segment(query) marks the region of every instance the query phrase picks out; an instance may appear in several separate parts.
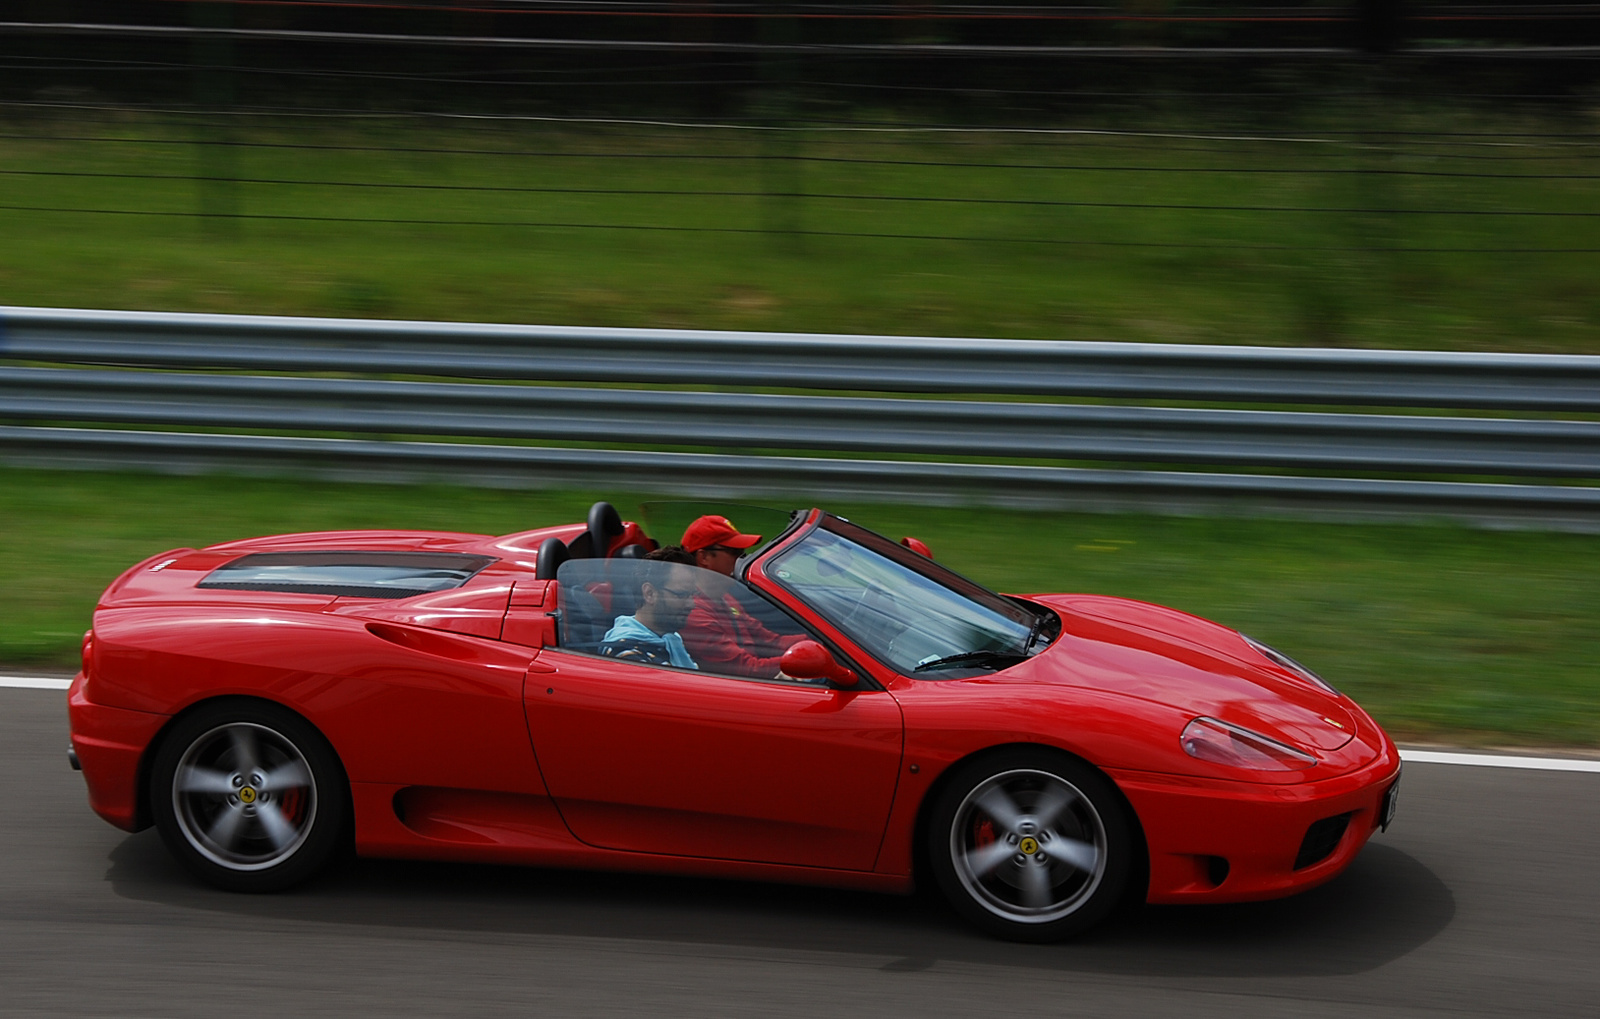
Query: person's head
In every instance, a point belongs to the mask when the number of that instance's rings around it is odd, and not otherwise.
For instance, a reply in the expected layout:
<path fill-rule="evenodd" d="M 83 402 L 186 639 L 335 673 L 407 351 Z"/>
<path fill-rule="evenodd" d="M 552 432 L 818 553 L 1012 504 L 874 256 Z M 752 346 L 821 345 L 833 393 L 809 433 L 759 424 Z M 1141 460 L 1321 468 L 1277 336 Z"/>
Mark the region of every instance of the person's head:
<path fill-rule="evenodd" d="M 692 555 L 695 566 L 731 577 L 738 559 L 742 553 L 762 540 L 760 535 L 741 534 L 725 516 L 707 515 L 699 518 L 689 525 L 683 537 L 682 548 Z"/>
<path fill-rule="evenodd" d="M 687 565 L 695 565 L 694 557 L 680 545 L 668 545 L 653 550 L 643 556 L 644 561 L 659 561 Z"/>
<path fill-rule="evenodd" d="M 692 569 L 686 564 L 669 562 L 663 566 L 649 571 L 640 587 L 641 601 L 635 617 L 656 633 L 663 634 L 677 631 L 683 627 L 694 604 L 694 597 L 697 591 Z"/>

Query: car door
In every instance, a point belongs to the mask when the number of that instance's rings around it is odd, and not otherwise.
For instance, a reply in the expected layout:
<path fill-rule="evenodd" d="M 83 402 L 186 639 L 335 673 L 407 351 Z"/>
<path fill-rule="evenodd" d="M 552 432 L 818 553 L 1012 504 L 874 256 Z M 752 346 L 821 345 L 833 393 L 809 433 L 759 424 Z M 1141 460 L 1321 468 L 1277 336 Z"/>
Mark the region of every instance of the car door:
<path fill-rule="evenodd" d="M 754 679 L 622 660 L 566 648 L 543 650 L 526 686 L 525 707 L 535 752 L 549 790 L 574 835 L 588 844 L 612 849 L 698 857 L 857 870 L 872 869 L 893 799 L 902 753 L 903 727 L 899 705 L 879 689 L 835 689 L 786 681 Z M 577 587 L 563 566 L 562 590 Z M 612 560 L 609 572 L 627 568 Z"/>
<path fill-rule="evenodd" d="M 689 672 L 546 649 L 538 664 L 554 671 L 531 674 L 525 704 L 536 755 L 551 794 L 575 836 L 592 845 L 619 850 L 860 870 L 872 868 L 893 797 L 902 749 L 902 721 L 897 703 L 886 692 L 842 690 Z"/>

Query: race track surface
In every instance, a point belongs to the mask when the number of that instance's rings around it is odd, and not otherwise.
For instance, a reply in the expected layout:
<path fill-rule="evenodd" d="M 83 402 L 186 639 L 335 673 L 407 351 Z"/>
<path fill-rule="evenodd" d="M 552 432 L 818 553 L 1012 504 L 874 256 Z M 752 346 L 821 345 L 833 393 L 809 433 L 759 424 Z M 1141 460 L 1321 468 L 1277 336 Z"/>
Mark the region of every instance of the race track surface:
<path fill-rule="evenodd" d="M 236 896 L 197 886 L 168 858 L 153 830 L 129 837 L 101 822 L 87 809 L 83 781 L 67 767 L 64 696 L 59 690 L 0 690 L 0 1015 L 253 1017 L 306 1015 L 461 1016 L 1084 1016 L 1572 1016 L 1600 1014 L 1600 775 L 1409 763 L 1395 827 L 1376 837 L 1344 877 L 1297 899 L 1241 906 L 1148 908 L 1110 929 L 1073 943 L 1039 948 L 996 942 L 963 927 L 932 895 L 907 898 L 729 882 L 456 865 L 365 862 L 290 895 Z"/>

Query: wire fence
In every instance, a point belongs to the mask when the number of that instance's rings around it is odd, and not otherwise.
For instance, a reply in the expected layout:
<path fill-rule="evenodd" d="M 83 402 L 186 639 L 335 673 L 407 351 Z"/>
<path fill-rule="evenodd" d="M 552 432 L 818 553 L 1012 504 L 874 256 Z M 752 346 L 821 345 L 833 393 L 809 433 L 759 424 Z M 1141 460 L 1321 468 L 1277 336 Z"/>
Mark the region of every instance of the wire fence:
<path fill-rule="evenodd" d="M 1382 0 L 1261 4 L 1204 0 L 1110 4 L 796 3 L 546 0 L 348 3 L 331 0 L 83 0 L 67 10 L 35 7 L 0 24 L 0 228 L 21 237 L 62 229 L 247 237 L 272 230 L 318 241 L 364 231 L 374 245 L 436 244 L 451 230 L 470 246 L 485 237 L 660 236 L 742 257 L 744 239 L 810 245 L 814 258 L 859 241 L 932 271 L 961 271 L 932 248 L 954 245 L 1043 265 L 1062 251 L 1129 259 L 1133 276 L 1164 256 L 1233 258 L 1241 281 L 1300 259 L 1304 288 L 1373 287 L 1452 274 L 1451 258 L 1481 269 L 1505 261 L 1567 293 L 1600 268 L 1594 221 L 1600 214 L 1600 4 L 1490 4 Z M 1593 310 L 1578 296 L 1547 315 L 1581 321 Z"/>

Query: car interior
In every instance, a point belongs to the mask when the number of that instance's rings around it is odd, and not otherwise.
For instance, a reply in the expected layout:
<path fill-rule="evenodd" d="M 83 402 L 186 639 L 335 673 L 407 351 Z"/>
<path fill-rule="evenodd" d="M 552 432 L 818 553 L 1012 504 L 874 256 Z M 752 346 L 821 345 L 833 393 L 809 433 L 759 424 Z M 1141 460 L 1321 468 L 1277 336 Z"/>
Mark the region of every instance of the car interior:
<path fill-rule="evenodd" d="M 638 613 L 643 582 L 650 581 L 659 587 L 672 564 L 642 558 L 661 545 L 635 523 L 624 523 L 615 507 L 603 500 L 592 505 L 585 530 L 568 542 L 551 536 L 539 546 L 536 573 L 539 579 L 556 580 L 560 583 L 559 641 L 562 649 L 587 654 L 600 654 L 604 636 L 620 617 Z M 741 610 L 776 632 L 796 632 L 801 626 L 785 613 L 731 578 L 693 566 L 676 566 L 694 572 L 699 590 L 711 596 L 732 598 Z M 724 508 L 726 504 L 660 503 L 652 505 L 667 508 L 666 519 L 692 513 L 687 519 Z M 789 516 L 772 510 L 744 507 L 765 514 L 767 523 Z M 780 532 L 762 535 L 771 540 Z"/>

